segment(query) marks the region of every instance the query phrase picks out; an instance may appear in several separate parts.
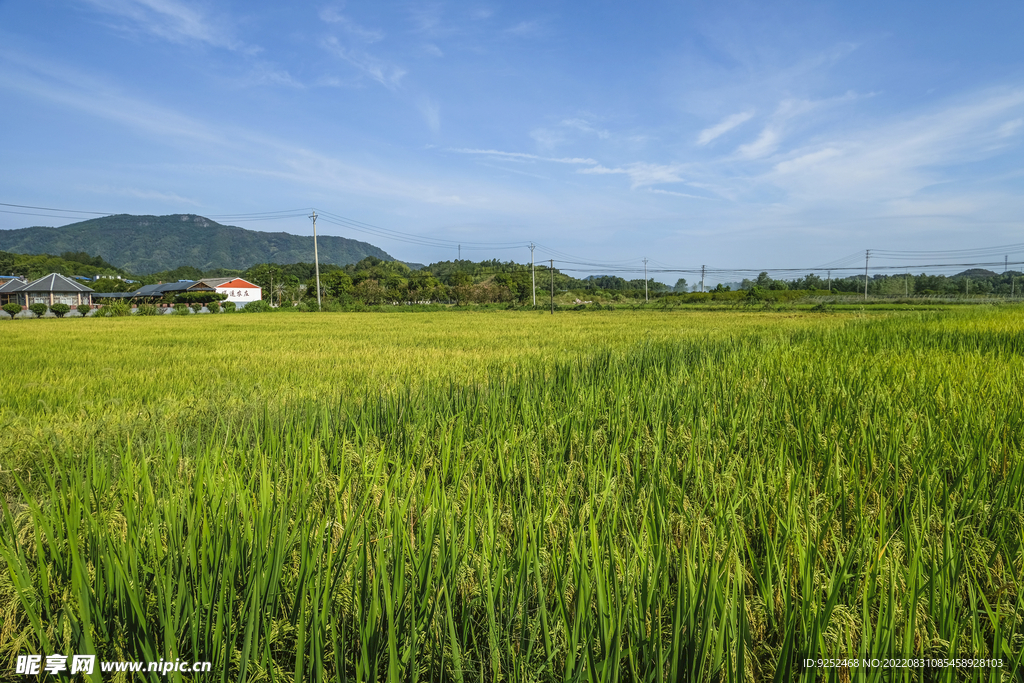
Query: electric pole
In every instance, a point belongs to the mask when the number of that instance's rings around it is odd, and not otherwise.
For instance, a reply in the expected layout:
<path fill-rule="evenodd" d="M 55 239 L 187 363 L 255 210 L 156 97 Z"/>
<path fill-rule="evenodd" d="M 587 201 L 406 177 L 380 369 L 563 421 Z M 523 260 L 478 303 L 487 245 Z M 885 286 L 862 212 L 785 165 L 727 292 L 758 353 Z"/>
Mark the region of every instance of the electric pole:
<path fill-rule="evenodd" d="M 905 277 L 905 297 L 909 297 L 909 273 L 907 273 Z"/>
<path fill-rule="evenodd" d="M 1007 272 L 1008 268 L 1008 255 L 1004 255 L 1004 273 Z"/>
<path fill-rule="evenodd" d="M 647 268 L 648 259 L 645 257 L 643 261 L 645 269 L 644 271 L 645 275 L 644 281 L 645 283 L 645 302 L 649 301 L 648 291 L 648 287 Z"/>
<path fill-rule="evenodd" d="M 553 258 L 550 262 L 550 283 L 551 300 L 550 298 L 551 306 L 551 314 L 554 315 L 554 305 L 553 301 L 554 289 L 554 283 L 553 276 L 554 272 L 553 263 Z"/>
<path fill-rule="evenodd" d="M 534 253 L 535 245 L 531 242 L 530 246 L 531 254 L 531 266 L 532 288 L 532 293 L 533 305 L 536 309 L 536 289 L 535 266 Z"/>
<path fill-rule="evenodd" d="M 865 271 L 865 280 L 864 297 L 866 301 L 868 294 L 868 267 L 870 252 L 870 250 L 866 250 Z"/>
<path fill-rule="evenodd" d="M 314 249 L 314 259 L 316 279 L 316 286 L 318 310 L 322 309 L 321 300 L 321 294 L 319 268 L 316 223 L 317 215 L 314 209 L 310 217 L 313 223 Z"/>
<path fill-rule="evenodd" d="M 705 278 L 706 266 L 702 265 L 701 286 L 701 293 L 705 292 Z"/>
<path fill-rule="evenodd" d="M 828 288 L 829 294 L 831 291 L 831 272 L 832 271 L 828 270 Z"/>

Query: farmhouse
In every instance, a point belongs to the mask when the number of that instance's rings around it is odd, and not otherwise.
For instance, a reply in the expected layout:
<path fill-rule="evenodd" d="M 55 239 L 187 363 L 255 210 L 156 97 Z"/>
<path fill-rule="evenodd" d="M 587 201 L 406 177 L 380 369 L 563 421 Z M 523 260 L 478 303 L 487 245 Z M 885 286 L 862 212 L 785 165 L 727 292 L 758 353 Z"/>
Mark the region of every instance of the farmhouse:
<path fill-rule="evenodd" d="M 244 305 L 253 301 L 258 301 L 262 299 L 262 290 L 259 286 L 240 278 L 207 278 L 195 282 L 187 291 L 193 292 L 202 291 L 213 291 L 227 295 L 226 301 L 233 302 L 237 305 Z"/>
<path fill-rule="evenodd" d="M 52 273 L 34 281 L 27 283 L 17 280 L 13 280 L 0 287 L 0 303 L 16 303 L 25 307 L 37 303 L 42 303 L 49 306 L 59 303 L 74 306 L 82 304 L 91 304 L 91 297 L 93 290 L 71 279 L 56 273 Z"/>

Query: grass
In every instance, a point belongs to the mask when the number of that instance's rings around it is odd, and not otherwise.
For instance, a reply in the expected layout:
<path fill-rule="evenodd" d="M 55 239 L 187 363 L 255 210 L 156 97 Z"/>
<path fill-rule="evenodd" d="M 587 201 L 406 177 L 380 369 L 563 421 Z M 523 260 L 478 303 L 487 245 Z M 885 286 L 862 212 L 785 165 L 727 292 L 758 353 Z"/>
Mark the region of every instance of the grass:
<path fill-rule="evenodd" d="M 551 316 L 515 313 L 197 317 L 193 319 L 42 321 L 3 327 L 20 372 L 2 384 L 4 506 L 0 542 L 0 663 L 26 652 L 97 652 L 102 658 L 211 660 L 215 680 L 679 681 L 898 680 L 1020 680 L 1024 647 L 1024 462 L 1021 456 L 1024 323 L 1016 309 L 872 315 L 617 312 Z M 801 661 L 816 657 L 1001 658 L 1002 668 L 803 670 Z"/>

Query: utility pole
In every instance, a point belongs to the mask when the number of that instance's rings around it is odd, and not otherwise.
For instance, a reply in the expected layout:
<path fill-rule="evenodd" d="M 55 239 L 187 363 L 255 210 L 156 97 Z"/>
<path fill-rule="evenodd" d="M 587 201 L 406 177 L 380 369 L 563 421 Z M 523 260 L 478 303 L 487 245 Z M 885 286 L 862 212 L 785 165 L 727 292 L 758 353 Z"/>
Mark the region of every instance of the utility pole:
<path fill-rule="evenodd" d="M 648 286 L 647 267 L 648 259 L 645 257 L 643 261 L 645 269 L 644 271 L 645 275 L 644 281 L 645 283 L 645 302 L 649 301 L 648 290 Z"/>
<path fill-rule="evenodd" d="M 459 244 L 458 247 L 458 260 L 461 261 L 461 244 Z"/>
<path fill-rule="evenodd" d="M 909 273 L 907 273 L 905 277 L 905 298 L 909 296 Z"/>
<path fill-rule="evenodd" d="M 832 271 L 828 270 L 828 288 L 829 294 L 831 291 L 831 272 Z"/>
<path fill-rule="evenodd" d="M 1004 273 L 1007 272 L 1008 268 L 1008 255 L 1004 255 Z"/>
<path fill-rule="evenodd" d="M 701 288 L 701 293 L 705 292 L 705 278 L 706 266 L 702 265 Z"/>
<path fill-rule="evenodd" d="M 554 315 L 554 305 L 553 301 L 554 289 L 554 283 L 553 276 L 554 272 L 553 263 L 553 258 L 550 262 L 550 283 L 551 300 L 550 298 L 551 306 L 551 314 Z"/>
<path fill-rule="evenodd" d="M 864 297 L 866 301 L 868 294 L 868 268 L 870 253 L 870 249 L 866 250 L 865 271 L 865 280 Z"/>
<path fill-rule="evenodd" d="M 321 293 L 319 269 L 318 252 L 316 226 L 317 215 L 314 209 L 310 217 L 313 222 L 314 250 L 314 257 L 316 280 L 316 290 L 317 294 L 318 310 L 322 308 L 321 301 Z"/>
<path fill-rule="evenodd" d="M 531 254 L 531 266 L 532 288 L 532 293 L 533 305 L 536 309 L 536 289 L 535 266 L 534 253 L 535 245 L 531 242 L 530 246 Z"/>

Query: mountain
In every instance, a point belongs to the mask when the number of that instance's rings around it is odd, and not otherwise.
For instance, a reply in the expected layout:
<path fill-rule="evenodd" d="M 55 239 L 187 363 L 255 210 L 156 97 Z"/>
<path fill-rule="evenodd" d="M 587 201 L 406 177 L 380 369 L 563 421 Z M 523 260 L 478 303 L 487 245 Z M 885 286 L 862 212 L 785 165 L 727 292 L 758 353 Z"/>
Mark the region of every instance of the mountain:
<path fill-rule="evenodd" d="M 282 232 L 270 233 L 223 225 L 198 215 L 176 214 L 165 216 L 115 215 L 83 221 L 58 228 L 36 227 L 0 231 L 0 251 L 30 254 L 81 252 L 99 256 L 111 264 L 132 273 L 143 274 L 164 271 L 187 265 L 206 271 L 218 268 L 241 270 L 258 263 L 285 264 L 314 261 L 312 236 L 300 236 Z M 368 256 L 390 261 L 396 260 L 383 250 L 368 243 L 341 237 L 320 235 L 318 239 L 319 262 L 340 265 L 355 263 Z"/>

